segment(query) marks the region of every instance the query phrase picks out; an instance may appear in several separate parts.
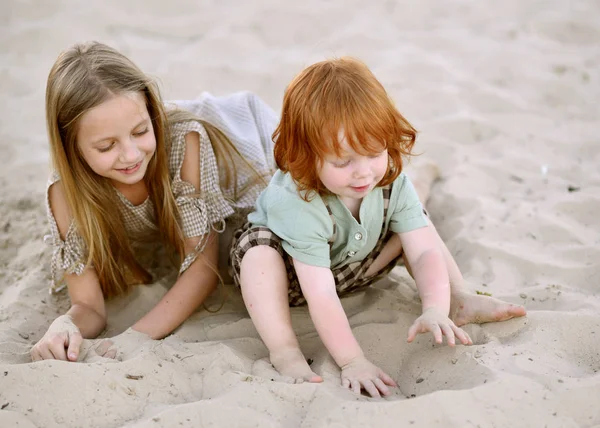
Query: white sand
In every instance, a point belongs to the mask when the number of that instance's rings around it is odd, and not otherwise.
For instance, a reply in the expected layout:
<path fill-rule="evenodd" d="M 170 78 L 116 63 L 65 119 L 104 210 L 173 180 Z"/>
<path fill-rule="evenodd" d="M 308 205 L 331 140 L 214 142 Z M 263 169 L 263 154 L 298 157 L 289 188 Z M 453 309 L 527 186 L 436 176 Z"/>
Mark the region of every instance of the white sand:
<path fill-rule="evenodd" d="M 54 2 L 7 0 L 0 8 L 0 302 L 0 427 L 175 427 L 179 426 L 256 427 L 382 427 L 580 427 L 600 426 L 600 142 L 599 138 L 600 62 L 600 4 L 596 1 L 445 1 L 439 0 L 372 2 L 360 1 L 156 1 Z M 315 333 L 305 308 L 293 310 L 294 323 L 307 356 L 326 381 L 320 385 L 292 385 L 277 381 L 239 296 L 231 299 L 220 313 L 198 312 L 172 336 L 160 342 L 147 342 L 121 361 L 26 363 L 28 348 L 40 338 L 53 319 L 69 307 L 66 295 L 48 296 L 50 250 L 41 243 L 47 228 L 43 199 L 48 169 L 48 150 L 44 120 L 45 78 L 59 51 L 76 41 L 97 39 L 120 49 L 149 73 L 161 79 L 166 99 L 190 99 L 206 89 L 217 95 L 239 90 L 254 90 L 278 111 L 286 83 L 304 66 L 328 56 L 349 54 L 363 58 L 385 85 L 403 113 L 421 132 L 417 149 L 440 164 L 444 178 L 434 187 L 429 210 L 472 288 L 528 307 L 528 318 L 468 328 L 476 345 L 454 349 L 434 345 L 428 336 L 406 345 L 406 330 L 419 311 L 412 282 L 402 267 L 376 288 L 343 300 L 356 335 L 368 355 L 398 381 L 399 389 L 387 400 L 358 397 L 340 387 L 338 372 Z M 125 330 L 163 295 L 168 279 L 111 303 L 107 337 Z"/>

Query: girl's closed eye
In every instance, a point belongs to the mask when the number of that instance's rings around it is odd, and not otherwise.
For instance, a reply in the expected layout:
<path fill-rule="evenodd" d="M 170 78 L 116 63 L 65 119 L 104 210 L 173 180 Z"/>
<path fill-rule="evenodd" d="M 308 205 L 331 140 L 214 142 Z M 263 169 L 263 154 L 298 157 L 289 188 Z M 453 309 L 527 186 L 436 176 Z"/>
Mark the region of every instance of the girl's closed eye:
<path fill-rule="evenodd" d="M 146 128 L 142 130 L 134 133 L 133 135 L 137 137 L 141 136 L 147 133 L 148 132 L 148 128 Z"/>
<path fill-rule="evenodd" d="M 97 147 L 99 148 L 97 150 L 102 153 L 108 152 L 115 144 L 114 141 L 109 144 L 105 146 L 101 147 Z"/>

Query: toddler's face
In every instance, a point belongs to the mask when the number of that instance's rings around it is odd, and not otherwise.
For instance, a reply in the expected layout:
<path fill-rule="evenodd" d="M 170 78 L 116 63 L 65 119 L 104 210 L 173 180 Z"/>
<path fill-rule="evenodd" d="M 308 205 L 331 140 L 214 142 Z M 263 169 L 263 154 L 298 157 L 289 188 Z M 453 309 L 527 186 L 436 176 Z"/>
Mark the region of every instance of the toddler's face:
<path fill-rule="evenodd" d="M 349 199 L 360 200 L 370 192 L 383 178 L 387 171 L 388 165 L 388 158 L 387 149 L 368 155 L 359 154 L 354 151 L 347 142 L 345 136 L 340 135 L 340 141 L 342 152 L 339 157 L 334 154 L 327 156 L 320 164 L 318 168 L 319 177 L 324 186 L 331 192 L 339 196 L 343 200 Z"/>
<path fill-rule="evenodd" d="M 139 93 L 129 93 L 116 96 L 89 110 L 81 117 L 77 137 L 77 145 L 85 161 L 96 174 L 110 179 L 116 187 L 120 188 L 138 183 L 144 177 L 149 163 L 156 149 L 156 142 L 153 127 L 147 110 L 144 96 Z"/>

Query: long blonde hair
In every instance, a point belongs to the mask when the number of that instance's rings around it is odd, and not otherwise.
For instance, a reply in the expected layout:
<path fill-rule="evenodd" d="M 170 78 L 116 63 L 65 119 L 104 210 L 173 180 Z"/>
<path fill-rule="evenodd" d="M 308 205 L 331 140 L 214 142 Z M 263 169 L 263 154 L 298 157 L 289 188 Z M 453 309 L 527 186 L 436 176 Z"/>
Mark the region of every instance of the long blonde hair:
<path fill-rule="evenodd" d="M 87 266 L 93 265 L 97 272 L 103 293 L 107 297 L 118 295 L 127 291 L 133 283 L 147 283 L 151 281 L 151 276 L 134 257 L 120 212 L 114 208 L 120 203 L 114 188 L 108 179 L 95 174 L 82 157 L 76 141 L 79 122 L 84 113 L 116 95 L 137 92 L 144 96 L 156 137 L 156 151 L 149 163 L 144 179 L 153 207 L 162 242 L 177 253 L 180 263 L 185 255 L 183 234 L 179 219 L 179 212 L 172 192 L 168 163 L 170 148 L 170 123 L 196 119 L 189 113 L 180 111 L 166 112 L 156 84 L 126 57 L 108 46 L 95 42 L 73 45 L 60 54 L 49 74 L 46 91 L 46 119 L 53 165 L 60 177 L 63 189 L 77 229 L 87 246 Z M 203 121 L 219 159 L 223 153 L 236 153 L 241 157 L 233 145 L 220 131 Z M 221 167 L 226 168 L 227 176 L 237 180 L 233 164 L 229 162 L 219 162 Z"/>

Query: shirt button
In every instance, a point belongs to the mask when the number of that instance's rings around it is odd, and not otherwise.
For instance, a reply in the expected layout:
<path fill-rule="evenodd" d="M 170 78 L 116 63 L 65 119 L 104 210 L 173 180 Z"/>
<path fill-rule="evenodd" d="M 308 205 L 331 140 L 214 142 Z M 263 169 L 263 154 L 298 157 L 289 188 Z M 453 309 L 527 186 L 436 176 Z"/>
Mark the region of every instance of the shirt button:
<path fill-rule="evenodd" d="M 354 235 L 355 240 L 361 240 L 363 236 L 362 233 L 358 232 Z"/>
<path fill-rule="evenodd" d="M 354 251 L 349 251 L 348 253 L 348 257 L 352 257 L 357 253 Z"/>

